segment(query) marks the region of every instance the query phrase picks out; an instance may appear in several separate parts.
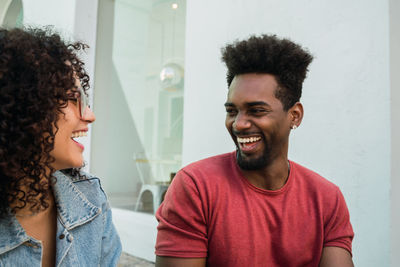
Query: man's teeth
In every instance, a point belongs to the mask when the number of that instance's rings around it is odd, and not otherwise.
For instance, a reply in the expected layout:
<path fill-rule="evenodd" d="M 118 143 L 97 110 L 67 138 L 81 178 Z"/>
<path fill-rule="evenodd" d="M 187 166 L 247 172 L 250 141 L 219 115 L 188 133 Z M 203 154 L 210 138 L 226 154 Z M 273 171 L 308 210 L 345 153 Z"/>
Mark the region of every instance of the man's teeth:
<path fill-rule="evenodd" d="M 83 131 L 78 131 L 80 132 L 76 132 L 72 133 L 72 136 L 70 137 L 75 138 L 85 136 L 87 136 L 87 132 Z"/>
<path fill-rule="evenodd" d="M 237 137 L 237 141 L 240 143 L 246 143 L 255 142 L 261 140 L 261 137 L 255 137 L 243 138 Z"/>

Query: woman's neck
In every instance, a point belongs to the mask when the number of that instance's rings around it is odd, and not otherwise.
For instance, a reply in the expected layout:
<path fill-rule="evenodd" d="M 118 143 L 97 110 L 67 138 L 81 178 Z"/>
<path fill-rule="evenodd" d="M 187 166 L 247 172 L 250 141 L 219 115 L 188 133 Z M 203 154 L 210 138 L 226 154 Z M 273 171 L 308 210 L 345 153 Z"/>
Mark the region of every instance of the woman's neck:
<path fill-rule="evenodd" d="M 27 184 L 20 186 L 19 190 L 22 192 L 25 197 L 22 200 L 18 198 L 12 203 L 11 202 L 10 207 L 15 213 L 16 217 L 21 217 L 34 216 L 45 211 L 53 206 L 54 206 L 54 198 L 51 186 L 50 187 L 46 181 L 45 183 L 41 183 L 42 187 L 39 193 L 35 196 L 31 196 L 35 194 L 35 193 Z M 43 206 L 43 196 L 45 204 Z"/>
<path fill-rule="evenodd" d="M 54 193 L 50 190 L 47 197 L 46 202 L 49 206 L 47 208 L 36 213 L 35 213 L 30 210 L 23 209 L 16 212 L 16 218 L 27 234 L 37 240 L 40 240 L 42 243 L 42 267 L 55 266 L 56 244 L 57 218 L 57 211 L 53 194 Z"/>

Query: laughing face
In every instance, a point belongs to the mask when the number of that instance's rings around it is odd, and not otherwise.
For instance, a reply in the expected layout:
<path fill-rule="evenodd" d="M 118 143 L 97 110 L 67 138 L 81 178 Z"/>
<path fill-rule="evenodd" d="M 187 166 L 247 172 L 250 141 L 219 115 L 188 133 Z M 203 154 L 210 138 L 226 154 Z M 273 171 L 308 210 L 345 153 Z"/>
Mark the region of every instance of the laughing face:
<path fill-rule="evenodd" d="M 227 114 L 225 124 L 235 143 L 237 148 L 237 162 L 241 169 L 248 170 L 257 170 L 268 166 L 276 159 L 280 157 L 287 157 L 288 143 L 288 138 L 293 121 L 291 119 L 290 112 L 284 110 L 283 106 L 280 100 L 275 97 L 275 92 L 278 88 L 278 84 L 274 76 L 269 74 L 263 74 L 249 73 L 249 74 L 236 75 L 230 86 L 226 103 L 225 104 Z"/>
<path fill-rule="evenodd" d="M 83 166 L 83 158 L 82 153 L 85 147 L 76 139 L 87 135 L 88 128 L 88 124 L 94 122 L 95 118 L 94 114 L 89 107 L 86 107 L 85 115 L 81 119 L 79 105 L 76 100 L 69 100 L 67 106 L 61 110 L 64 113 L 59 113 L 59 118 L 57 122 L 58 130 L 55 135 L 54 148 L 50 153 L 55 159 L 55 162 L 51 165 L 57 170 L 72 168 L 77 168 Z M 77 80 L 77 84 L 80 85 L 80 84 Z"/>

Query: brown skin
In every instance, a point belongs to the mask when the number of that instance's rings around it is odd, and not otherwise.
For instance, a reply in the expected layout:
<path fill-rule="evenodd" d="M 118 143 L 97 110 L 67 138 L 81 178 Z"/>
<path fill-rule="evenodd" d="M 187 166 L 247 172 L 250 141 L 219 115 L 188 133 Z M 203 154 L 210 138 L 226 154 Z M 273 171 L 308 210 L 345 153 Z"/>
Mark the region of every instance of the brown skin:
<path fill-rule="evenodd" d="M 288 174 L 288 144 L 291 127 L 300 125 L 304 114 L 302 103 L 296 103 L 289 110 L 285 111 L 280 100 L 275 97 L 275 93 L 278 87 L 278 84 L 274 76 L 269 74 L 262 74 L 250 73 L 236 76 L 230 85 L 227 102 L 225 104 L 227 112 L 225 125 L 243 158 L 250 161 L 258 158 L 263 155 L 264 149 L 269 143 L 270 154 L 268 164 L 259 169 L 253 170 L 242 170 L 243 174 L 254 186 L 268 190 L 276 190 L 284 186 L 287 180 Z M 325 247 L 322 252 L 320 267 L 352 267 L 353 265 L 350 253 L 344 249 L 337 247 Z M 156 267 L 202 267 L 206 266 L 206 258 L 182 258 L 166 257 L 156 256 Z M 242 138 L 257 138 L 261 137 L 260 141 L 252 142 L 249 146 L 244 146 L 238 142 L 237 137 Z"/>
<path fill-rule="evenodd" d="M 322 267 L 354 267 L 354 265 L 350 253 L 346 250 L 342 248 L 338 247 L 325 247 L 322 252 L 321 260 L 319 266 Z"/>
<path fill-rule="evenodd" d="M 158 267 L 205 267 L 206 265 L 206 258 L 180 258 L 168 257 L 156 256 L 156 262 L 155 266 Z"/>
<path fill-rule="evenodd" d="M 28 235 L 38 240 L 42 241 L 43 249 L 42 263 L 42 267 L 48 267 L 55 266 L 56 244 L 57 213 L 54 198 L 52 193 L 50 193 L 47 202 L 50 205 L 47 209 L 33 216 L 28 215 L 29 216 L 24 216 L 24 211 L 18 212 L 16 217 L 21 226 L 22 226 Z"/>
<path fill-rule="evenodd" d="M 301 122 L 303 115 L 303 108 L 301 104 L 297 103 L 286 112 L 280 100 L 275 97 L 275 92 L 278 87 L 275 77 L 269 74 L 261 74 L 251 73 L 236 76 L 230 85 L 227 101 L 225 105 L 227 113 L 226 118 L 225 125 L 233 140 L 238 148 L 239 152 L 245 160 L 251 161 L 261 157 L 268 142 L 270 155 L 268 164 L 264 167 L 256 170 L 242 170 L 245 177 L 255 186 L 269 190 L 276 190 L 282 187 L 286 182 L 288 174 L 288 161 L 287 157 L 289 136 L 292 125 L 298 126 Z M 238 143 L 237 137 L 242 138 L 254 137 L 262 139 L 252 143 L 254 147 L 250 150 L 244 150 L 243 146 Z"/>

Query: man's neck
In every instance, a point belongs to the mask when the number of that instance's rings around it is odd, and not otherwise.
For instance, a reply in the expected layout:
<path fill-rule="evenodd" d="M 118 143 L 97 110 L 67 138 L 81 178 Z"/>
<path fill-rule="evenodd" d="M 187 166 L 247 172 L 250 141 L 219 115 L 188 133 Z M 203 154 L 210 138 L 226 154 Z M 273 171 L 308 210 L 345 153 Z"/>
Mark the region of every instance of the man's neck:
<path fill-rule="evenodd" d="M 267 190 L 277 190 L 281 188 L 286 184 L 289 174 L 289 166 L 288 162 L 287 157 L 277 159 L 272 162 L 267 166 L 261 169 L 257 170 L 242 170 L 242 172 L 245 177 L 250 183 L 259 188 Z"/>

